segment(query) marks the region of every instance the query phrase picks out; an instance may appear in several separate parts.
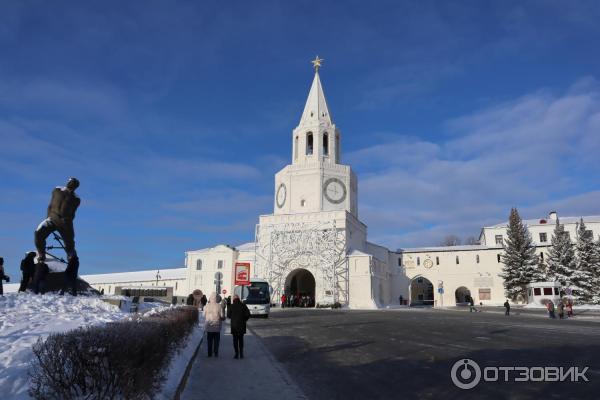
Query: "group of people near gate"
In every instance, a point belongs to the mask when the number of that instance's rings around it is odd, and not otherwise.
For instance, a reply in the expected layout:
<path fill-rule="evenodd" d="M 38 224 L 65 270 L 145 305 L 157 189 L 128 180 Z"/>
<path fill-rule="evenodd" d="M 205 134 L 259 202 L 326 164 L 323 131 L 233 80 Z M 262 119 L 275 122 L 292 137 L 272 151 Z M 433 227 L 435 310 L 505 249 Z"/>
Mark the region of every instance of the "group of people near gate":
<path fill-rule="evenodd" d="M 307 294 L 290 294 L 289 296 L 284 293 L 281 297 L 281 308 L 292 307 L 314 307 L 315 303 L 313 297 Z"/>
<path fill-rule="evenodd" d="M 64 187 L 58 187 L 53 190 L 47 212 L 47 217 L 38 226 L 34 233 L 34 240 L 36 252 L 31 251 L 26 253 L 20 264 L 22 278 L 18 292 L 26 292 L 29 287 L 36 294 L 45 292 L 47 278 L 50 270 L 46 262 L 46 240 L 50 234 L 56 232 L 60 235 L 59 239 L 67 255 L 67 266 L 65 272 L 65 280 L 60 294 L 64 294 L 66 290 L 73 295 L 77 295 L 77 279 L 79 267 L 79 260 L 75 248 L 75 234 L 73 224 L 76 212 L 81 202 L 75 191 L 79 186 L 79 181 L 75 178 L 70 178 Z M 4 273 L 4 259 L 0 256 L 0 295 L 3 295 L 3 281 L 9 282 L 11 278 Z"/>

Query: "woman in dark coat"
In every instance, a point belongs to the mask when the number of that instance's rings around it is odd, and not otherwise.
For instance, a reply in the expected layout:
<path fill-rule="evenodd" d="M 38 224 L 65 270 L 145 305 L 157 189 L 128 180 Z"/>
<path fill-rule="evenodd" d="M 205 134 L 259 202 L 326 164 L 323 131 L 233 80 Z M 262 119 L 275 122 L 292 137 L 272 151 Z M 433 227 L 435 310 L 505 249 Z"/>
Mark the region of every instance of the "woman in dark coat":
<path fill-rule="evenodd" d="M 235 295 L 233 299 L 233 302 L 230 307 L 231 313 L 231 333 L 233 337 L 233 343 L 235 354 L 234 358 L 236 359 L 244 357 L 243 350 L 244 345 L 243 338 L 246 331 L 246 322 L 250 316 L 249 308 L 245 304 L 241 302 L 239 296 Z"/>

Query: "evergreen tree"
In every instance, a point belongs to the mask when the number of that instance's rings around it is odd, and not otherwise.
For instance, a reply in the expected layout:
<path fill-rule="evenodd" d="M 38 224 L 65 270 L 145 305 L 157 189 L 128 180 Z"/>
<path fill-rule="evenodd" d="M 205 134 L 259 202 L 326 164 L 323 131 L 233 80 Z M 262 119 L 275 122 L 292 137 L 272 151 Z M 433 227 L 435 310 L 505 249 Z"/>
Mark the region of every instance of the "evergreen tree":
<path fill-rule="evenodd" d="M 581 302 L 589 303 L 594 296 L 595 287 L 593 282 L 597 263 L 596 256 L 596 250 L 592 235 L 586 230 L 586 226 L 582 218 L 581 218 L 577 232 L 576 257 L 576 266 L 571 277 L 572 282 L 576 288 L 576 294 Z"/>
<path fill-rule="evenodd" d="M 534 246 L 532 244 L 531 236 L 527 228 L 523 223 L 516 208 L 511 208 L 507 233 L 507 238 L 505 239 L 504 252 L 502 259 L 504 265 L 503 270 L 501 275 L 503 279 L 507 297 L 514 299 L 520 294 L 525 295 L 525 285 L 533 281 L 536 274 L 536 266 L 537 260 Z"/>
<path fill-rule="evenodd" d="M 600 304 L 600 238 L 595 243 L 594 249 L 595 259 L 595 264 L 593 270 L 593 275 L 592 279 L 593 285 L 592 304 Z"/>
<path fill-rule="evenodd" d="M 555 229 L 551 241 L 551 247 L 548 253 L 548 277 L 554 281 L 558 281 L 565 286 L 573 274 L 576 265 L 575 258 L 575 254 L 568 233 L 564 231 L 564 226 L 560 224 L 557 218 Z"/>

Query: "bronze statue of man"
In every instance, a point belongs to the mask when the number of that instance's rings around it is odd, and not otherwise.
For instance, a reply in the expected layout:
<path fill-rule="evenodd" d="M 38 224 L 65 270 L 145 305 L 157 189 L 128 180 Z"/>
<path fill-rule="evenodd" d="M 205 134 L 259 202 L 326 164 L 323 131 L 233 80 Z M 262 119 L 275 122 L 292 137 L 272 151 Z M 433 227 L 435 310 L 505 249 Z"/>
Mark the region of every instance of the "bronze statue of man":
<path fill-rule="evenodd" d="M 38 262 L 44 261 L 46 256 L 46 238 L 53 232 L 58 231 L 63 240 L 68 259 L 76 256 L 75 246 L 73 222 L 77 208 L 80 204 L 80 198 L 75 194 L 75 190 L 79 187 L 79 181 L 75 178 L 70 178 L 65 187 L 57 187 L 53 190 L 51 200 L 47 212 L 47 218 L 39 224 L 34 235 L 36 248 L 38 256 Z"/>

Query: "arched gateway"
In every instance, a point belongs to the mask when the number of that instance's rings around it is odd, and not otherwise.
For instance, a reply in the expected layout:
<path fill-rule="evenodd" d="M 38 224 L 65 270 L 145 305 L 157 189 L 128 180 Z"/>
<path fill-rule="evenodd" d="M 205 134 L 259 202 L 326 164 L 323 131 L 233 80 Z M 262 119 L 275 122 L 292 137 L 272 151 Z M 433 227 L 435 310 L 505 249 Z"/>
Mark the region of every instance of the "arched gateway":
<path fill-rule="evenodd" d="M 306 269 L 298 268 L 289 273 L 286 278 L 285 285 L 285 292 L 288 298 L 293 300 L 294 306 L 303 306 L 314 307 L 315 303 L 316 285 L 315 278 L 311 272 Z"/>
<path fill-rule="evenodd" d="M 417 276 L 411 280 L 410 289 L 410 305 L 434 305 L 434 290 L 433 285 L 428 279 L 421 276 Z"/>

